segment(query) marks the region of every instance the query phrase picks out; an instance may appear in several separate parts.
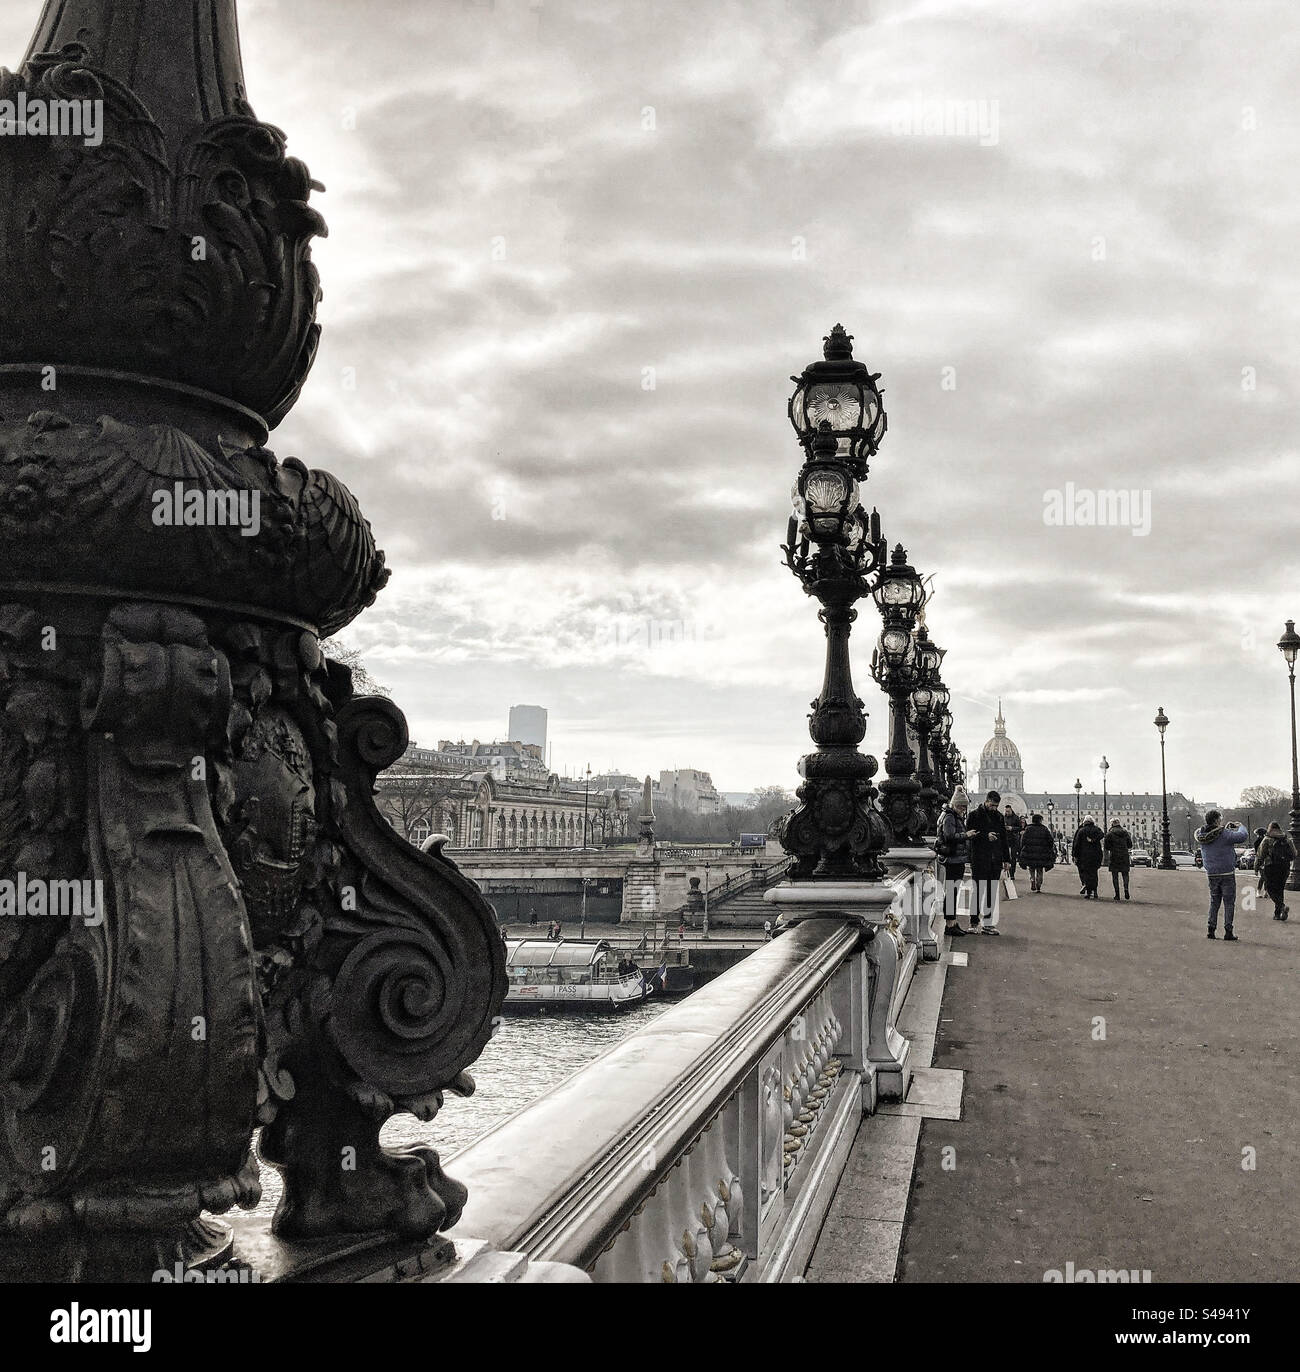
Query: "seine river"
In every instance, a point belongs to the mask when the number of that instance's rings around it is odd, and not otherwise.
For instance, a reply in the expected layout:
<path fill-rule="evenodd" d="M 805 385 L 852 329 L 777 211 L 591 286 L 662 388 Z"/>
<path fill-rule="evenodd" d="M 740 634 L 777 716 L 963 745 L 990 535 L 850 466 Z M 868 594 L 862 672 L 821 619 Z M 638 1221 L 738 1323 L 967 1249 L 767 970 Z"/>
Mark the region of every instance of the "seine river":
<path fill-rule="evenodd" d="M 633 1031 L 670 1009 L 671 1001 L 650 1002 L 618 1014 L 528 1015 L 504 1016 L 500 1028 L 470 1071 L 476 1082 L 476 1093 L 465 1100 L 449 1094 L 437 1118 L 426 1125 L 409 1115 L 397 1116 L 384 1127 L 382 1142 L 391 1147 L 425 1142 L 437 1148 L 445 1166 L 453 1155 L 532 1102 Z M 262 1164 L 263 1197 L 257 1211 L 270 1215 L 279 1199 L 280 1181 L 276 1168 Z"/>

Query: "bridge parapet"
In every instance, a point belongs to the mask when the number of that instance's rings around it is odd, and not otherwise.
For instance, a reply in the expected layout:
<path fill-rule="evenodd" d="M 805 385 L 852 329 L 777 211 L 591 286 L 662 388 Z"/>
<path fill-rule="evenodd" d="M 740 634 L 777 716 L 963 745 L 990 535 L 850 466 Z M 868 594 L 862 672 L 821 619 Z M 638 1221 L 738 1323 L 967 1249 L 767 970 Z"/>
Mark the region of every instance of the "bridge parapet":
<path fill-rule="evenodd" d="M 882 883 L 788 886 L 779 905 L 790 927 L 700 991 L 664 1013 L 456 1157 L 455 1172 L 469 1188 L 469 1202 L 451 1238 L 572 1267 L 601 1282 L 779 1281 L 801 1276 L 863 1113 L 907 1091 L 907 1044 L 893 1027 L 918 957 L 902 921 L 927 873 L 906 867 Z"/>

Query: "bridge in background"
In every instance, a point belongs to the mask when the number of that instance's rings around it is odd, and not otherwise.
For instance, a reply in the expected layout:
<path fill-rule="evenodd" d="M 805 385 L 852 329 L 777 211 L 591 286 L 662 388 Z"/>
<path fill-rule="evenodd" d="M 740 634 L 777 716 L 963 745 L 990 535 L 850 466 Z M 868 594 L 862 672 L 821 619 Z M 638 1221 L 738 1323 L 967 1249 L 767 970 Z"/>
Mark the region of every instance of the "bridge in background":
<path fill-rule="evenodd" d="M 692 912 L 692 884 L 699 886 L 701 914 L 705 892 L 712 925 L 751 925 L 758 928 L 773 915 L 763 902 L 766 890 L 786 873 L 789 857 L 773 842 L 760 849 L 730 844 L 688 844 L 657 843 L 580 849 L 548 848 L 517 849 L 442 849 L 482 889 L 504 923 L 523 924 L 535 913 L 540 924 L 559 917 L 568 928 L 578 917 L 585 883 L 588 923 L 649 925 L 665 921 L 674 923 Z"/>

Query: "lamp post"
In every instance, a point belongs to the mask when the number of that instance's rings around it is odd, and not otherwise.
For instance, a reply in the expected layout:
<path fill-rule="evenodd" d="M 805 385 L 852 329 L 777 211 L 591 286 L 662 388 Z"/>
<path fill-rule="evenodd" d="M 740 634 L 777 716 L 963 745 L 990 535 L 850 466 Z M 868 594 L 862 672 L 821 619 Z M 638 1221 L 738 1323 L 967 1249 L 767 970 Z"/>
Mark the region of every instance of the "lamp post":
<path fill-rule="evenodd" d="M 706 861 L 705 870 L 703 912 L 702 930 L 705 936 L 709 935 L 709 901 L 710 867 Z"/>
<path fill-rule="evenodd" d="M 917 630 L 914 642 L 914 653 L 916 664 L 916 684 L 910 693 L 910 706 L 918 743 L 917 778 L 919 787 L 918 800 L 924 819 L 924 834 L 934 834 L 937 824 L 937 803 L 940 795 L 934 785 L 934 774 L 931 763 L 930 738 L 937 724 L 936 713 L 940 703 L 939 691 L 943 687 L 938 674 L 945 651 L 930 641 L 926 627 L 923 623 Z"/>
<path fill-rule="evenodd" d="M 1076 778 L 1074 786 L 1076 793 L 1076 832 L 1081 826 L 1081 794 L 1082 784 L 1080 779 Z"/>
<path fill-rule="evenodd" d="M 1171 853 L 1169 820 L 1168 813 L 1165 752 L 1165 733 L 1170 721 L 1160 706 L 1154 721 L 1160 736 L 1162 780 L 1162 852 L 1156 867 L 1161 870 L 1175 870 L 1176 866 Z"/>
<path fill-rule="evenodd" d="M 880 785 L 881 807 L 897 845 L 919 847 L 925 831 L 925 819 L 920 800 L 921 784 L 913 774 L 916 761 L 907 740 L 907 708 L 912 690 L 918 684 L 919 664 L 913 635 L 918 612 L 924 604 L 925 590 L 920 577 L 907 560 L 906 549 L 897 544 L 872 593 L 882 616 L 883 626 L 871 664 L 872 677 L 890 698 L 890 746 L 885 758 L 886 779 Z"/>
<path fill-rule="evenodd" d="M 591 770 L 588 762 L 585 769 L 584 788 L 583 841 L 582 845 L 584 850 L 588 847 L 589 839 L 588 819 L 589 799 L 589 793 Z"/>
<path fill-rule="evenodd" d="M 950 694 L 942 679 L 937 676 L 933 687 L 935 694 L 933 712 L 937 723 L 931 737 L 932 767 L 936 786 L 940 789 L 933 807 L 933 827 L 937 828 L 938 814 L 951 794 L 952 786 L 947 760 L 951 743 L 950 737 L 951 717 L 949 710 Z M 939 649 L 941 656 L 946 650 Z"/>
<path fill-rule="evenodd" d="M 794 880 L 862 878 L 878 882 L 885 874 L 880 855 L 890 842 L 889 827 L 875 805 L 877 760 L 857 750 L 866 733 L 866 714 L 853 686 L 848 646 L 857 601 L 868 595 L 886 555 L 877 513 L 866 516 L 859 499 L 859 483 L 867 479 L 867 461 L 886 431 L 886 418 L 874 375 L 853 358 L 850 337 L 838 323 L 824 341 L 824 360 L 806 367 L 789 402 L 789 416 L 806 456 L 792 492 L 794 511 L 782 553 L 807 594 L 818 600 L 827 642 L 824 682 L 809 716 L 809 733 L 817 748 L 800 762 L 799 806 L 780 823 L 780 841 L 791 857 Z"/>
<path fill-rule="evenodd" d="M 1045 805 L 1048 817 L 1048 826 L 1053 835 L 1054 839 L 1056 835 L 1054 814 L 1055 805 L 1053 800 L 1049 795 L 1046 800 Z"/>
<path fill-rule="evenodd" d="M 1103 831 L 1107 829 L 1108 821 L 1107 780 L 1107 775 L 1109 768 L 1109 764 L 1104 754 L 1100 764 L 1103 781 Z"/>
<path fill-rule="evenodd" d="M 1295 664 L 1300 645 L 1300 636 L 1296 632 L 1293 620 L 1287 620 L 1285 632 L 1277 645 L 1282 652 L 1288 667 L 1290 690 L 1291 746 L 1292 754 L 1292 808 L 1290 812 L 1290 835 L 1297 851 L 1286 886 L 1287 890 L 1300 890 L 1300 768 L 1297 764 L 1297 736 L 1295 694 Z"/>

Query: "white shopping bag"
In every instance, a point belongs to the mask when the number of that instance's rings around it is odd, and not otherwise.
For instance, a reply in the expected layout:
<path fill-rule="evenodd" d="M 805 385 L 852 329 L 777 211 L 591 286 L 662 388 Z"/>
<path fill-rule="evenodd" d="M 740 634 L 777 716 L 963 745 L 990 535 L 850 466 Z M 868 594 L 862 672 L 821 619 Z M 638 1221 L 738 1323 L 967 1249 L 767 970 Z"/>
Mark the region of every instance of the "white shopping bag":
<path fill-rule="evenodd" d="M 1013 876 L 1007 876 L 1002 878 L 1001 886 L 1007 900 L 1012 901 L 1018 899 L 1018 894 Z"/>

